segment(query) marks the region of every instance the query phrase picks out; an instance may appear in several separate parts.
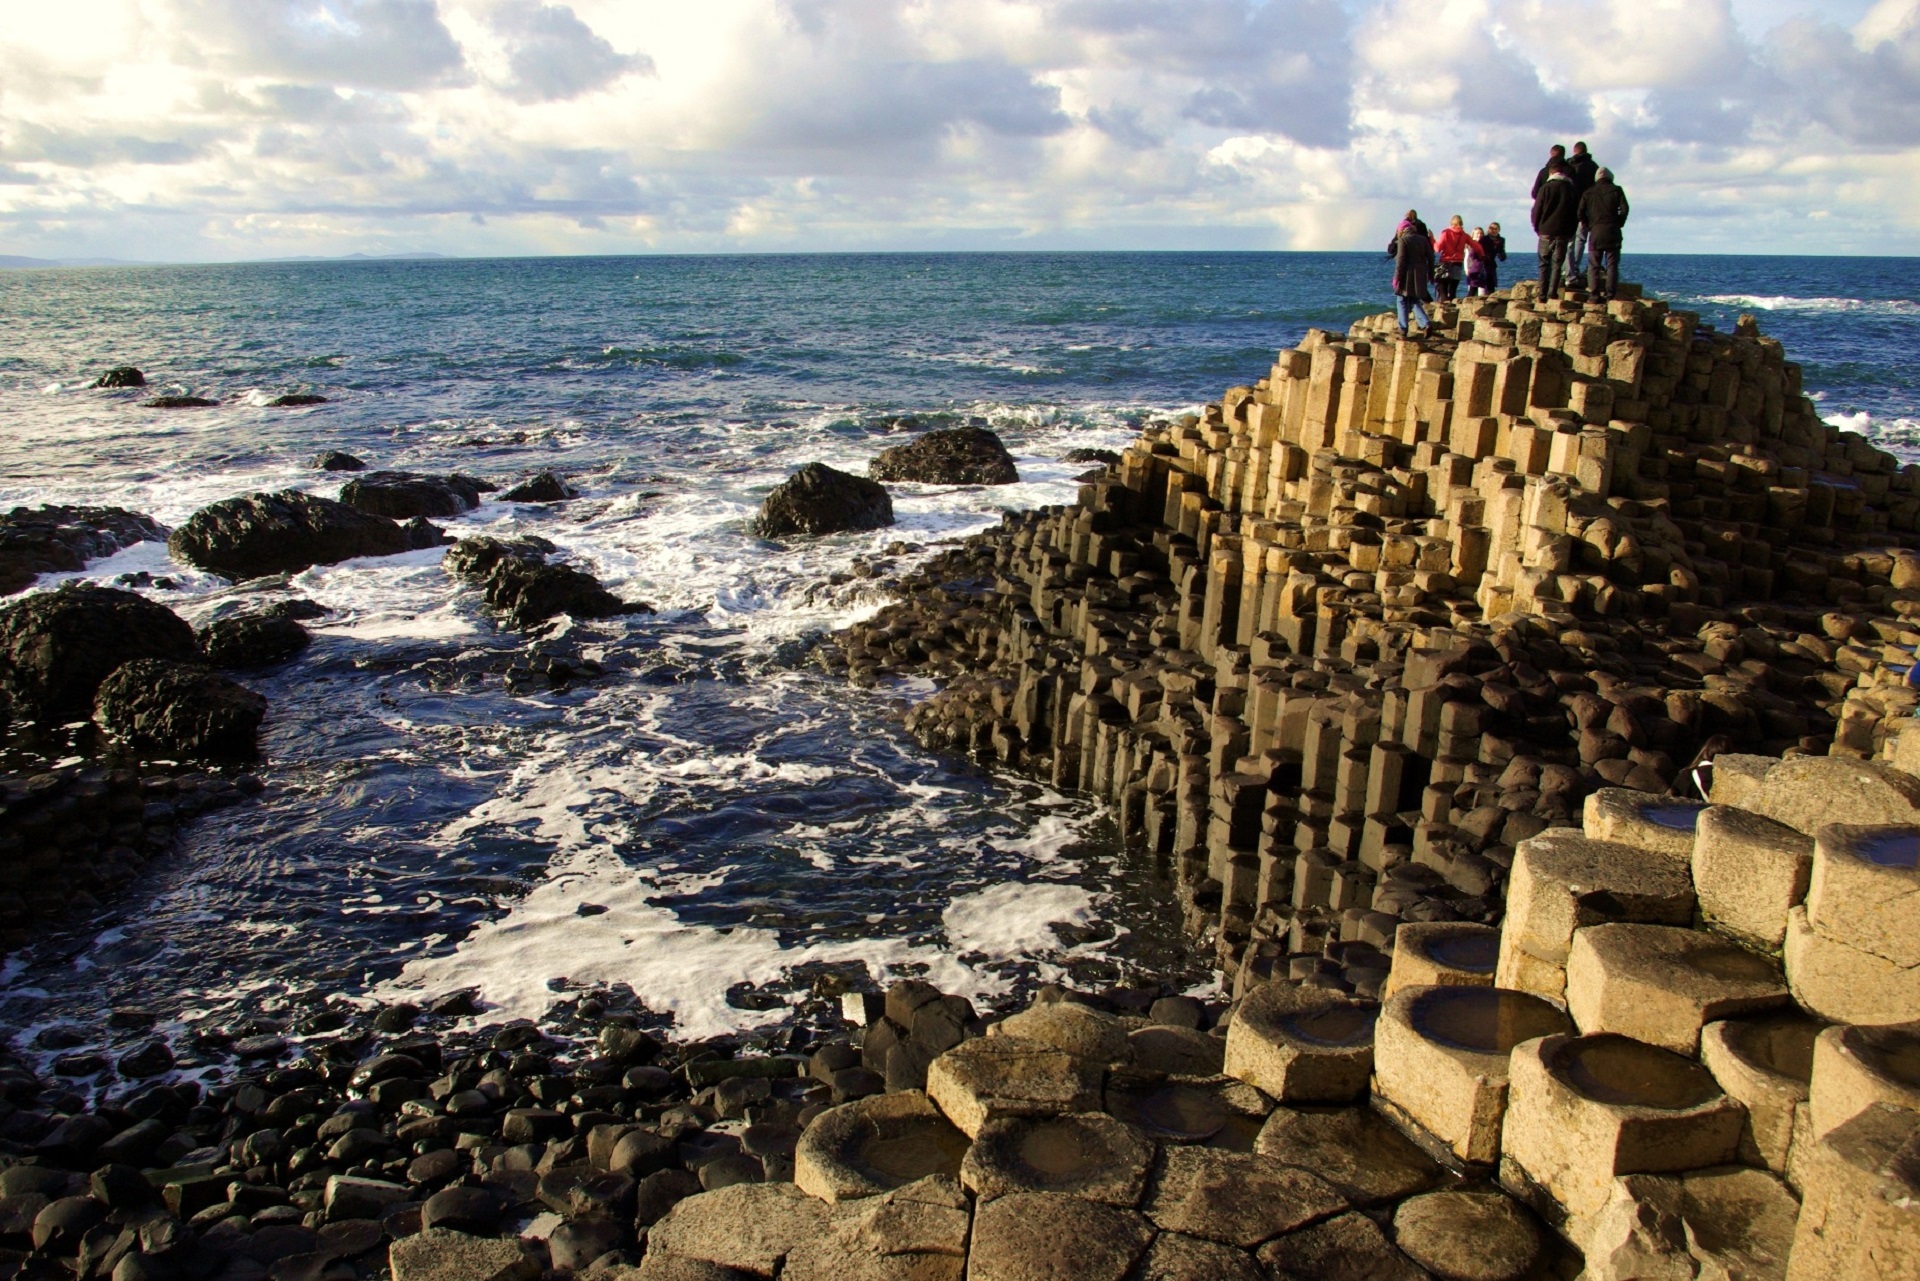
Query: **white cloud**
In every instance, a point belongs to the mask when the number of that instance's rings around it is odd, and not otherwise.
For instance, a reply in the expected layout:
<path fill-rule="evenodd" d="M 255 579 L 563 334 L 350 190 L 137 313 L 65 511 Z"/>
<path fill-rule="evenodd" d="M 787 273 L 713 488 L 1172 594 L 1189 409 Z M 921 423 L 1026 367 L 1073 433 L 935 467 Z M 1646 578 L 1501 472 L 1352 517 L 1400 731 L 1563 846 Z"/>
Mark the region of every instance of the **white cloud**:
<path fill-rule="evenodd" d="M 1910 121 L 1920 117 L 1920 0 L 819 0 L 141 0 L 66 0 L 20 11 L 0 35 L 0 251 L 44 256 L 231 257 L 427 248 L 457 253 L 1022 245 L 1367 248 L 1408 204 L 1524 226 L 1527 187 L 1549 141 L 1586 137 L 1635 196 L 1632 248 L 1911 252 L 1920 247 Z"/>

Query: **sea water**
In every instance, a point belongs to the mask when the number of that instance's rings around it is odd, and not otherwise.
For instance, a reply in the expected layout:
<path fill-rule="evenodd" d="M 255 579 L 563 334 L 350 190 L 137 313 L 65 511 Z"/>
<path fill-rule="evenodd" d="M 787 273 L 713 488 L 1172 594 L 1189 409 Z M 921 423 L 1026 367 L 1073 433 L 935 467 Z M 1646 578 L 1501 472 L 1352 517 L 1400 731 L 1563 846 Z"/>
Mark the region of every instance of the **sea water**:
<path fill-rule="evenodd" d="M 208 501 L 289 486 L 332 496 L 346 477 L 309 470 L 315 452 L 342 448 L 379 467 L 514 479 L 552 468 L 582 495 L 553 508 L 491 501 L 445 525 L 454 536 L 538 534 L 653 614 L 568 627 L 558 639 L 609 673 L 559 692 L 511 693 L 500 675 L 534 641 L 499 629 L 431 551 L 311 569 L 289 587 L 331 609 L 299 659 L 243 678 L 270 698 L 259 801 L 203 818 L 104 914 L 13 957 L 0 977 L 0 1024 L 24 1047 L 47 1021 L 71 1021 L 110 1050 L 109 1009 L 136 1005 L 176 1032 L 294 1018 L 328 1003 L 412 1000 L 474 987 L 491 1018 L 534 1017 L 566 994 L 624 984 L 681 1037 L 773 1027 L 831 984 L 917 974 L 988 1003 L 1054 978 L 1098 986 L 1144 972 L 1197 988 L 1211 970 L 1180 934 L 1164 870 L 1123 848 L 1095 803 L 919 749 L 898 724 L 924 682 L 854 690 L 807 661 L 812 645 L 885 603 L 884 578 L 1013 509 L 1070 501 L 1085 467 L 1069 450 L 1121 447 L 1144 425 L 1255 379 L 1310 326 L 1340 329 L 1388 304 L 1386 259 L 1362 254 L 1042 254 L 459 260 L 0 272 L 0 504 L 114 503 L 175 526 Z M 1785 344 L 1826 417 L 1920 459 L 1920 265 L 1913 260 L 1627 257 L 1627 276 L 1726 329 L 1744 311 Z M 992 426 L 1017 457 L 1021 483 L 1000 487 L 892 486 L 898 525 L 884 531 L 774 542 L 753 536 L 748 522 L 770 487 L 810 460 L 861 473 L 875 453 L 922 430 L 969 422 Z M 138 588 L 196 623 L 237 603 L 231 586 L 143 543 L 86 570 L 95 582 L 144 572 L 172 583 Z M 146 370 L 147 393 L 89 391 L 90 378 L 118 363 Z M 217 398 L 219 408 L 166 411 L 138 406 L 154 390 Z M 266 407 L 287 391 L 328 397 L 308 410 Z"/>

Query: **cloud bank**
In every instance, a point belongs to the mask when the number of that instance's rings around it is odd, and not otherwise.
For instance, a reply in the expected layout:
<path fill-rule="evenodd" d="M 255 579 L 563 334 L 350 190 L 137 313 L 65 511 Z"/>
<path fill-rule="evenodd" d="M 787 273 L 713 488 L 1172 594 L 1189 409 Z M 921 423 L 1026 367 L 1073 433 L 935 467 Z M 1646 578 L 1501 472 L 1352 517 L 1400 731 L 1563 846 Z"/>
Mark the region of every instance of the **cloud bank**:
<path fill-rule="evenodd" d="M 1371 248 L 1407 206 L 1525 229 L 1527 188 L 1549 142 L 1584 137 L 1634 195 L 1633 250 L 1900 253 L 1919 252 L 1920 0 L 1020 0 L 210 0 L 65 0 L 19 11 L 0 35 L 0 253 L 171 260 L 424 250 L 465 254 L 925 248 Z"/>

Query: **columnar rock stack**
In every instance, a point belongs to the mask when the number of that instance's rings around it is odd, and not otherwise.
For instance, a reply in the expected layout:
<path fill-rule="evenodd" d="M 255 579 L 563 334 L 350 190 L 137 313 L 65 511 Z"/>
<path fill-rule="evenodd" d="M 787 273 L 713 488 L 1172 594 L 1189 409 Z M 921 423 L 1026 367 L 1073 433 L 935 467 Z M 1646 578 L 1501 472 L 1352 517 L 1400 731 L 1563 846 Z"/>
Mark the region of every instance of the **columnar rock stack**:
<path fill-rule="evenodd" d="M 1202 416 L 1150 430 L 1072 506 L 1012 516 L 910 581 L 908 599 L 841 638 L 854 678 L 923 670 L 948 681 L 908 722 L 929 745 L 963 750 L 1111 799 L 1125 835 L 1173 861 L 1195 929 L 1214 929 L 1222 965 L 1241 984 L 1278 974 L 1375 997 L 1388 969 L 1385 947 L 1403 922 L 1497 921 L 1517 844 L 1579 815 L 1583 799 L 1601 786 L 1664 793 L 1715 749 L 1879 755 L 1915 702 L 1900 676 L 1920 638 L 1920 472 L 1819 421 L 1780 345 L 1746 323 L 1727 336 L 1660 302 L 1625 296 L 1605 306 L 1537 301 L 1524 283 L 1509 295 L 1444 307 L 1430 337 L 1398 339 L 1390 315 L 1359 321 L 1345 337 L 1314 331 L 1255 385 L 1232 389 Z"/>

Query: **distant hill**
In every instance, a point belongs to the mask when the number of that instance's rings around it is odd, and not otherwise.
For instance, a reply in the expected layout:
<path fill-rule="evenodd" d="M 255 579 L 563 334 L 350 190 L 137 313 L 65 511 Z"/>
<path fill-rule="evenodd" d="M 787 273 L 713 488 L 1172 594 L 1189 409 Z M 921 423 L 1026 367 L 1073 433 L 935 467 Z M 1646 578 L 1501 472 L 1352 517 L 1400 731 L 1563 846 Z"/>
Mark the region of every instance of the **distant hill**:
<path fill-rule="evenodd" d="M 46 268 L 136 265 L 152 265 L 132 261 L 107 258 L 75 258 L 45 259 L 11 255 L 0 255 L 0 269 L 17 268 Z"/>

